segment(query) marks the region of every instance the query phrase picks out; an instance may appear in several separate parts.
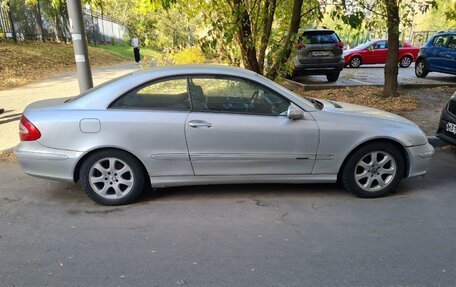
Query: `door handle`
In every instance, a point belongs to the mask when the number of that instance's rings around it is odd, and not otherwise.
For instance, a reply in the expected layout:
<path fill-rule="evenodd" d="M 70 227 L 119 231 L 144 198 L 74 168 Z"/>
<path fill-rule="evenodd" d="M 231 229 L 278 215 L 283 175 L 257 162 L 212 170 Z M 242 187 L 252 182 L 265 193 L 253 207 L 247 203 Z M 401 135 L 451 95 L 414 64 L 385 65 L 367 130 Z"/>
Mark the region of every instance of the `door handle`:
<path fill-rule="evenodd" d="M 189 121 L 188 124 L 190 127 L 197 128 L 203 127 L 207 128 L 211 128 L 212 126 L 212 124 L 208 122 L 200 120 L 191 120 L 193 121 Z"/>

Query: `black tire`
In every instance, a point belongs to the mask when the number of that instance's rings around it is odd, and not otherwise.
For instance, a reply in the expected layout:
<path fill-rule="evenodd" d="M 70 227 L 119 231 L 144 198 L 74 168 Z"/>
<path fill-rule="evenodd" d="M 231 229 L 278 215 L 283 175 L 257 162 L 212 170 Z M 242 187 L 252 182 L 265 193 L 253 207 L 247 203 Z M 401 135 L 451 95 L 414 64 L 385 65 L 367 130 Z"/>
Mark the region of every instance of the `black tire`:
<path fill-rule="evenodd" d="M 149 180 L 148 175 L 141 163 L 133 156 L 126 152 L 114 149 L 106 149 L 92 154 L 85 159 L 80 168 L 80 181 L 84 191 L 94 201 L 102 205 L 113 206 L 129 204 L 135 201 L 143 192 L 148 185 L 146 180 Z M 93 167 L 97 162 L 107 158 L 114 158 L 118 160 L 114 165 L 119 164 L 122 168 L 122 161 L 130 168 L 132 181 L 130 190 L 120 197 L 118 198 L 106 198 L 97 193 L 92 186 L 89 179 L 90 175 L 90 172 L 94 172 Z M 101 182 L 103 188 L 105 183 L 110 193 L 115 192 L 114 188 L 108 186 L 108 182 Z M 110 194 L 106 194 L 106 196 L 113 197 L 114 195 Z M 115 179 L 111 180 L 116 184 L 114 181 L 119 181 Z M 118 180 L 122 180 L 120 176 Z M 127 187 L 125 191 L 129 188 Z M 105 175 L 100 176 L 104 177 Z"/>
<path fill-rule="evenodd" d="M 343 185 L 346 190 L 350 191 L 359 197 L 364 198 L 374 198 L 383 196 L 393 191 L 404 176 L 405 172 L 405 161 L 404 156 L 400 150 L 393 144 L 386 142 L 374 142 L 361 147 L 350 156 L 344 166 L 340 177 Z M 391 178 L 386 177 L 388 182 L 384 187 L 377 190 L 368 191 L 360 186 L 362 183 L 357 182 L 355 178 L 355 173 L 360 172 L 356 169 L 363 168 L 357 165 L 361 162 L 360 161 L 369 156 L 369 154 L 376 151 L 380 152 L 380 157 L 383 152 L 387 154 L 393 158 L 395 163 L 395 174 L 390 176 Z M 363 178 L 367 178 L 366 185 L 368 180 L 371 180 L 372 184 L 377 181 L 377 186 L 380 186 L 379 183 L 375 177 L 376 175 L 374 169 L 367 171 L 366 169 L 367 175 Z M 371 170 L 374 174 L 372 176 Z M 376 167 L 375 170 L 379 170 Z"/>
<path fill-rule="evenodd" d="M 408 56 L 404 56 L 404 58 L 403 56 L 399 62 L 399 66 L 402 68 L 408 68 L 410 66 L 413 61 L 412 57 Z"/>
<path fill-rule="evenodd" d="M 423 78 L 427 76 L 429 72 L 427 69 L 426 64 L 424 59 L 419 59 L 415 64 L 415 75 L 420 78 Z"/>
<path fill-rule="evenodd" d="M 326 74 L 326 75 L 328 82 L 336 82 L 338 80 L 340 73 L 341 72 L 334 72 L 330 73 Z"/>
<path fill-rule="evenodd" d="M 358 68 L 360 67 L 362 63 L 362 59 L 358 56 L 355 56 L 351 58 L 349 62 L 349 66 L 352 68 Z"/>

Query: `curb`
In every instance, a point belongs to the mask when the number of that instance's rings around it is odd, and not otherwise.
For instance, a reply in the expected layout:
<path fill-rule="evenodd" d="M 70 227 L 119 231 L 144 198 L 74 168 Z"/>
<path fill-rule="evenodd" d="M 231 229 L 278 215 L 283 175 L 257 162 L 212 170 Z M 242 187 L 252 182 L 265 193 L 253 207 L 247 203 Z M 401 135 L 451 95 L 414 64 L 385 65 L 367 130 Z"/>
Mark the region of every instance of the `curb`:
<path fill-rule="evenodd" d="M 298 85 L 305 90 L 315 90 L 338 89 L 343 89 L 353 87 L 383 87 L 385 84 L 356 84 L 348 85 L 338 84 L 334 85 L 322 84 L 306 84 L 295 81 L 288 79 L 282 79 L 291 84 Z M 407 89 L 420 88 L 425 88 L 446 87 L 456 87 L 456 82 L 455 84 L 449 83 L 436 83 L 434 84 L 399 84 L 399 88 Z"/>

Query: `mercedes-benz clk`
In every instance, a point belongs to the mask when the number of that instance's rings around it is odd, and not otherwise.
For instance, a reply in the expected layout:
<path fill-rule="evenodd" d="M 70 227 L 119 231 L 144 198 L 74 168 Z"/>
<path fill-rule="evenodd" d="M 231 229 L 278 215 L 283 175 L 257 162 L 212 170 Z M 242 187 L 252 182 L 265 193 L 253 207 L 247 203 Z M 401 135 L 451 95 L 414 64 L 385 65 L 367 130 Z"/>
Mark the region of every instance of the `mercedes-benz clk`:
<path fill-rule="evenodd" d="M 118 205 L 132 203 L 145 189 L 183 185 L 250 183 L 331 183 L 340 181 L 346 189 L 361 197 L 369 198 L 382 196 L 393 190 L 401 179 L 425 174 L 434 151 L 426 137 L 416 124 L 394 114 L 363 106 L 301 97 L 260 75 L 243 69 L 211 65 L 190 65 L 158 68 L 133 73 L 100 85 L 74 98 L 47 100 L 33 103 L 25 109 L 20 122 L 20 143 L 15 150 L 16 157 L 25 172 L 34 176 L 62 181 L 79 182 L 89 197 L 98 203 L 106 205 Z"/>

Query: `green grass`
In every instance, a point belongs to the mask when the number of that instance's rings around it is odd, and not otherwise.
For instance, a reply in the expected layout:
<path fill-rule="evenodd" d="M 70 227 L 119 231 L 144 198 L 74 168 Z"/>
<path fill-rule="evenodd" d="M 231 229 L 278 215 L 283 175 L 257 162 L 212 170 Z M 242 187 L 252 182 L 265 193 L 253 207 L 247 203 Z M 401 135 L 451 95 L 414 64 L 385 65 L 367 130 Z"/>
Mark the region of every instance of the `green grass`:
<path fill-rule="evenodd" d="M 130 46 L 124 43 L 120 44 L 112 45 L 103 45 L 91 46 L 96 49 L 100 49 L 108 51 L 113 54 L 126 58 L 131 59 L 134 57 L 133 52 L 133 48 Z M 156 55 L 160 53 L 160 52 L 150 48 L 142 47 L 141 46 L 140 51 L 141 57 L 151 57 Z"/>

